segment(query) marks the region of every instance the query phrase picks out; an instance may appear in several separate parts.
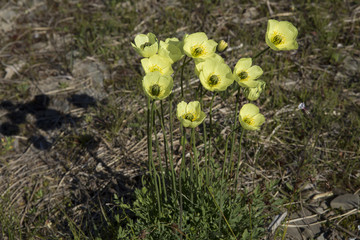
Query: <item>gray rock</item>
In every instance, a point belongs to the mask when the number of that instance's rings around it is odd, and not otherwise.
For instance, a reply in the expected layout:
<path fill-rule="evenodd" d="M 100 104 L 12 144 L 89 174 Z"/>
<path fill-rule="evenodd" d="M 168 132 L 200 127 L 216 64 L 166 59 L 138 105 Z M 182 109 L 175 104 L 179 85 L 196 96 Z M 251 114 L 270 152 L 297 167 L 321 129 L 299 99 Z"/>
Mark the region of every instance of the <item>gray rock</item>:
<path fill-rule="evenodd" d="M 295 228 L 291 227 L 292 228 L 287 228 L 286 237 L 286 239 L 303 240 L 301 230 L 299 228 Z"/>
<path fill-rule="evenodd" d="M 311 225 L 319 220 L 316 217 L 306 218 L 305 217 L 313 215 L 313 213 L 308 210 L 304 208 L 305 209 L 300 210 L 297 212 L 292 214 L 290 218 L 291 219 L 299 219 L 298 221 L 290 223 L 292 224 L 290 225 L 299 225 L 299 227 L 288 227 L 287 232 L 287 237 L 286 239 L 290 238 L 291 239 L 300 239 L 298 240 L 307 239 L 312 239 L 321 232 L 321 224 L 317 224 Z"/>
<path fill-rule="evenodd" d="M 109 78 L 109 74 L 106 67 L 104 63 L 100 62 L 97 60 L 88 58 L 83 60 L 75 59 L 72 73 L 75 79 L 84 81 L 84 86 L 79 89 L 83 89 L 78 93 L 86 94 L 98 100 L 102 99 L 107 96 L 107 94 L 104 89 L 104 80 Z"/>
<path fill-rule="evenodd" d="M 321 234 L 321 235 L 316 238 L 316 240 L 326 240 L 325 235 L 324 237 L 324 233 Z"/>
<path fill-rule="evenodd" d="M 15 29 L 16 21 L 16 20 L 19 15 L 19 14 L 10 7 L 6 7 L 8 8 L 2 9 L 0 11 L 0 33 L 5 33 L 11 31 L 14 27 Z"/>
<path fill-rule="evenodd" d="M 359 208 L 359 197 L 358 195 L 350 194 L 346 194 L 338 196 L 331 201 L 330 204 L 331 207 L 337 209 L 342 209 L 346 211 L 349 210 L 356 208 Z"/>
<path fill-rule="evenodd" d="M 347 76 L 340 72 L 337 72 L 334 78 L 335 81 L 340 82 L 344 81 L 344 80 L 348 79 L 348 76 Z"/>
<path fill-rule="evenodd" d="M 73 85 L 71 77 L 65 75 L 63 76 L 50 76 L 45 79 L 43 79 L 35 86 L 37 87 L 33 87 L 35 92 L 38 88 L 40 90 L 42 94 L 52 95 L 53 94 L 59 91 L 61 91 L 61 84 L 65 84 L 65 86 L 71 86 Z"/>
<path fill-rule="evenodd" d="M 254 19 L 258 17 L 259 13 L 257 9 L 254 7 L 250 7 L 249 9 L 248 7 L 243 15 L 243 19 L 244 18 L 248 20 Z"/>
<path fill-rule="evenodd" d="M 344 71 L 345 69 L 345 74 L 349 76 L 355 76 L 359 71 L 360 66 L 360 62 L 359 59 L 354 58 L 350 56 L 347 56 L 344 60 L 343 65 Z"/>
<path fill-rule="evenodd" d="M 63 113 L 69 113 L 71 109 L 71 106 L 68 100 L 67 102 L 66 99 L 65 99 L 58 97 L 56 98 L 51 99 L 51 108 L 52 108 Z"/>

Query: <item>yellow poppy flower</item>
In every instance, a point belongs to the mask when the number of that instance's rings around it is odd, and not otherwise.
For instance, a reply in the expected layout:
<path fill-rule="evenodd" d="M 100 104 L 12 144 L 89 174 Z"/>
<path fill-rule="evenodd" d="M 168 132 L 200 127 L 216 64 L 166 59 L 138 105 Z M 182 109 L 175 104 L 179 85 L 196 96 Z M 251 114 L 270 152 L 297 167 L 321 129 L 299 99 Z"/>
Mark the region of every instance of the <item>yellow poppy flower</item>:
<path fill-rule="evenodd" d="M 283 50 L 291 50 L 298 49 L 298 44 L 296 40 L 298 33 L 298 31 L 295 26 L 291 23 L 287 21 L 279 21 L 270 19 L 268 22 L 267 27 L 267 31 L 265 37 L 266 42 L 268 46 L 272 49 L 276 51 Z"/>
<path fill-rule="evenodd" d="M 173 63 L 181 59 L 184 55 L 182 52 L 182 42 L 180 41 L 176 38 L 168 38 L 164 41 L 160 41 L 159 54 L 159 55 L 170 59 L 172 63 Z"/>
<path fill-rule="evenodd" d="M 229 66 L 225 63 L 218 59 L 214 58 L 209 58 L 204 61 L 202 68 L 202 70 L 199 75 L 200 81 L 204 88 L 210 91 L 225 91 L 229 85 L 230 86 L 234 82 L 234 77 Z"/>
<path fill-rule="evenodd" d="M 145 75 L 142 81 L 142 83 L 144 90 L 147 95 L 153 99 L 157 100 L 161 100 L 165 98 L 171 94 L 173 86 L 173 79 L 171 76 L 167 75 L 162 75 L 157 71 L 153 72 L 151 72 Z"/>
<path fill-rule="evenodd" d="M 263 74 L 263 70 L 258 66 L 256 65 L 252 66 L 252 59 L 250 58 L 241 58 L 237 63 L 234 68 L 234 71 L 235 79 L 241 87 L 256 87 L 257 85 L 256 81 L 255 80 Z"/>
<path fill-rule="evenodd" d="M 195 59 L 198 58 L 206 58 L 210 57 L 215 53 L 217 44 L 214 40 L 209 40 L 205 33 L 203 32 L 198 32 L 186 36 L 184 39 L 184 44 L 183 49 L 186 55 L 190 57 Z"/>
<path fill-rule="evenodd" d="M 203 66 L 205 62 L 206 59 L 194 59 L 195 65 L 195 72 L 198 77 L 200 73 L 203 69 Z M 219 55 L 218 54 L 214 54 L 211 58 L 215 60 L 216 61 L 223 63 L 225 63 L 224 59 Z"/>
<path fill-rule="evenodd" d="M 156 54 L 158 50 L 158 41 L 156 37 L 153 33 L 149 33 L 146 35 L 144 34 L 140 34 L 136 36 L 134 40 L 135 44 L 131 43 L 131 44 L 135 51 L 137 51 L 141 56 L 145 57 L 149 57 Z"/>
<path fill-rule="evenodd" d="M 162 57 L 157 54 L 147 58 L 145 58 L 141 59 L 141 63 L 144 70 L 146 74 L 152 72 L 158 71 L 161 75 L 170 75 L 174 72 L 172 68 L 171 63 L 172 61 L 168 58 Z"/>
<path fill-rule="evenodd" d="M 244 129 L 251 130 L 259 130 L 261 125 L 265 122 L 265 117 L 260 113 L 259 112 L 259 108 L 253 104 L 249 103 L 243 106 L 240 110 L 239 117 L 239 121 L 241 125 Z"/>
<path fill-rule="evenodd" d="M 184 127 L 189 127 L 194 128 L 198 126 L 198 125 L 202 123 L 206 116 L 204 112 L 202 111 L 201 110 L 200 102 L 196 101 L 189 102 L 188 105 L 186 102 L 182 101 L 177 106 L 177 117 L 180 121 Z"/>

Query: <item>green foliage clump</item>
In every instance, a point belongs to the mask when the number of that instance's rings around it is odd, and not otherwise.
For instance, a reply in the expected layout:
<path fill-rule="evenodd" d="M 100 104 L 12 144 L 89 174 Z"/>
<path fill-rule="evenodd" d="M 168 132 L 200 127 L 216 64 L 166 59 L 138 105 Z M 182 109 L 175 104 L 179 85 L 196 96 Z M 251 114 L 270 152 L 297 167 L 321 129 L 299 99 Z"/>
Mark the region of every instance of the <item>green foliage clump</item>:
<path fill-rule="evenodd" d="M 174 195 L 170 195 L 167 199 L 162 199 L 162 215 L 158 216 L 157 200 L 155 191 L 149 187 L 152 184 L 146 184 L 140 189 L 135 190 L 135 201 L 131 205 L 126 203 L 122 200 L 117 200 L 117 204 L 122 208 L 122 214 L 115 217 L 118 226 L 116 230 L 114 228 L 111 236 L 106 231 L 107 237 L 114 239 L 179 239 L 180 235 L 185 239 L 260 239 L 265 233 L 266 222 L 268 223 L 268 205 L 274 212 L 274 206 L 279 204 L 279 201 L 269 197 L 272 189 L 276 182 L 272 182 L 263 189 L 258 186 L 252 191 L 245 189 L 241 191 L 234 191 L 230 183 L 231 182 L 225 181 L 213 181 L 210 187 L 200 182 L 194 184 L 189 181 L 183 181 L 183 195 L 184 199 L 183 204 L 182 228 L 180 230 L 178 222 L 180 218 L 178 198 Z M 199 179 L 205 176 L 205 170 L 198 174 Z M 193 200 L 187 197 L 191 195 L 191 192 L 195 192 Z M 99 239 L 104 239 L 103 236 Z"/>

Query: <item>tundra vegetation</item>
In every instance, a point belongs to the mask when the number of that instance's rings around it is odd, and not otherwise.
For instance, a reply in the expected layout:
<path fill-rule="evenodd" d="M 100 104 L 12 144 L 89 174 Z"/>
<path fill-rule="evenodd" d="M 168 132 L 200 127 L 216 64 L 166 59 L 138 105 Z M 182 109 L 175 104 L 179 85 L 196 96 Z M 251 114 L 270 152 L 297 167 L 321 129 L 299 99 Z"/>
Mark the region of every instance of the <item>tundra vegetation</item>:
<path fill-rule="evenodd" d="M 356 1 L 347 0 L 305 1 L 195 1 L 122 1 L 118 0 L 66 1 L 50 0 L 29 1 L 25 0 L 11 1 L 0 0 L 0 58 L 1 62 L 0 115 L 0 239 L 287 239 L 308 238 L 343 239 L 360 238 L 359 192 L 360 186 L 360 8 Z"/>

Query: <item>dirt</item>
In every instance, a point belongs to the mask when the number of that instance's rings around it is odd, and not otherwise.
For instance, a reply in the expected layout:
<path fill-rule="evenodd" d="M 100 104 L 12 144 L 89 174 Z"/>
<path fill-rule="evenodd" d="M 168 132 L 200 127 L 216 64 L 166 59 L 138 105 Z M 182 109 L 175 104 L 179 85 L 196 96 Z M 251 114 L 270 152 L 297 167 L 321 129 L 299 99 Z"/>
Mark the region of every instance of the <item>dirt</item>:
<path fill-rule="evenodd" d="M 107 65 L 95 57 L 84 58 L 72 50 L 64 52 L 75 41 L 74 36 L 55 32 L 52 26 L 44 26 L 41 18 L 36 16 L 46 10 L 47 1 L 12 1 L 0 6 L 0 37 L 3 44 L 0 50 L 2 66 L 0 80 L 2 87 L 2 97 L 0 97 L 0 138 L 10 137 L 14 140 L 13 149 L 0 157 L 0 194 L 11 199 L 7 207 L 17 209 L 23 227 L 29 225 L 42 216 L 49 216 L 46 220 L 39 222 L 47 229 L 50 223 L 57 223 L 60 227 L 62 222 L 67 222 L 65 216 L 80 220 L 84 214 L 98 216 L 100 204 L 111 204 L 115 193 L 126 198 L 138 181 L 137 177 L 142 174 L 141 161 L 133 162 L 135 151 L 146 146 L 146 142 L 139 143 L 131 141 L 130 136 L 122 138 L 122 148 L 116 148 L 96 129 L 89 129 L 94 122 L 102 119 L 93 119 L 94 113 L 104 105 L 109 94 L 105 89 L 104 82 L 111 77 Z M 118 107 L 128 111 L 127 104 L 120 104 Z M 136 158 L 141 158 L 142 152 L 136 152 Z M 38 209 L 30 214 L 28 209 Z"/>

